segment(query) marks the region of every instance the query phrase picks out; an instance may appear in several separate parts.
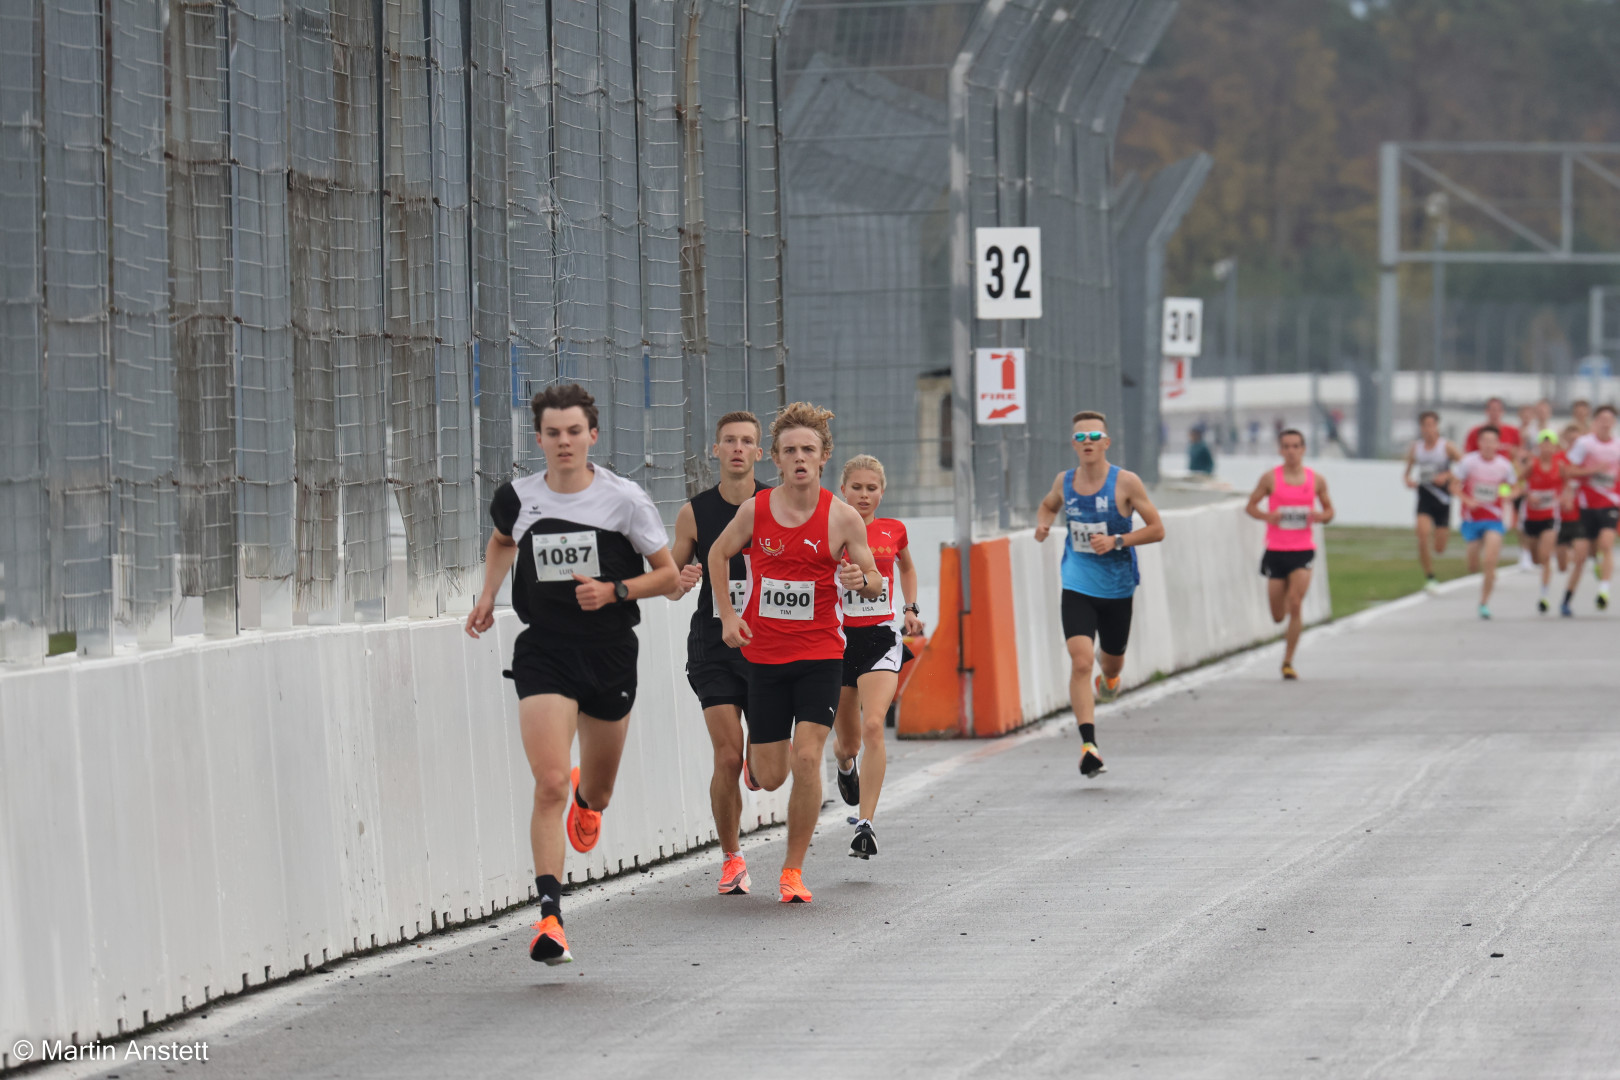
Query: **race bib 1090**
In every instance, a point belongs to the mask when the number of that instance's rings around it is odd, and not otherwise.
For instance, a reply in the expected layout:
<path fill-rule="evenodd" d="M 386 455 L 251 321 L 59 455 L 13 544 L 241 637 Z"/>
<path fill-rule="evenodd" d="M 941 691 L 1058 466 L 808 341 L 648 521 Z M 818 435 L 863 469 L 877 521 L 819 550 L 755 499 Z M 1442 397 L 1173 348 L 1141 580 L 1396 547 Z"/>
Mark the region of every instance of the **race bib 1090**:
<path fill-rule="evenodd" d="M 812 581 L 790 581 L 761 577 L 758 613 L 763 618 L 797 621 L 811 621 L 814 617 L 816 583 Z"/>
<path fill-rule="evenodd" d="M 580 532 L 535 534 L 531 537 L 537 580 L 541 582 L 563 582 L 572 581 L 576 573 L 593 579 L 599 575 L 599 563 L 596 534 L 594 529 Z"/>

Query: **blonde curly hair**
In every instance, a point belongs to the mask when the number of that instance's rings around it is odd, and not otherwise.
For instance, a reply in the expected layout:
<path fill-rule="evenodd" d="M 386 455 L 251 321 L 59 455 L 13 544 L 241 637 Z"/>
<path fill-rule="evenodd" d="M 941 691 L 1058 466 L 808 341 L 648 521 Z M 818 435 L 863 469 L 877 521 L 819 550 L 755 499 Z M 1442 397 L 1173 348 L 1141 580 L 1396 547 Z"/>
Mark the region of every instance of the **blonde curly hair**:
<path fill-rule="evenodd" d="M 771 451 L 774 456 L 778 448 L 781 432 L 796 428 L 804 428 L 816 433 L 822 444 L 823 454 L 830 453 L 833 442 L 828 422 L 835 416 L 831 411 L 807 402 L 792 402 L 779 410 L 770 427 Z"/>

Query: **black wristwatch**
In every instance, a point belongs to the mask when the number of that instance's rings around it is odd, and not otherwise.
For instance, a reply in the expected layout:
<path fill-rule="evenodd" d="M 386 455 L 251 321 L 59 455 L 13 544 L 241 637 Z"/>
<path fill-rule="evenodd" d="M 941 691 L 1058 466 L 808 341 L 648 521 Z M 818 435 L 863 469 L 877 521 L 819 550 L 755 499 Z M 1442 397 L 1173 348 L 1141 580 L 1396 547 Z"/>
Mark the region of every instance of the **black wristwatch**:
<path fill-rule="evenodd" d="M 628 600 L 629 596 L 629 591 L 627 583 L 622 581 L 614 581 L 614 592 L 616 601 L 621 602 Z"/>
<path fill-rule="evenodd" d="M 920 609 L 919 605 L 915 603 L 907 604 L 903 609 L 903 613 L 908 613 L 916 615 L 920 617 Z"/>

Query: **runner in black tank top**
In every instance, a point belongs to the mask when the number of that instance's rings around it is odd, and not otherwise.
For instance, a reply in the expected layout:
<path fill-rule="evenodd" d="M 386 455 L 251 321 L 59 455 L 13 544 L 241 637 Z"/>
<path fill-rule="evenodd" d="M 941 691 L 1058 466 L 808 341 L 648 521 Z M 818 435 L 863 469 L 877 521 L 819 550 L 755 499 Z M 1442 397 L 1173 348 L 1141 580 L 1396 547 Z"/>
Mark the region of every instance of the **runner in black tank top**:
<path fill-rule="evenodd" d="M 739 506 L 767 486 L 754 479 L 754 466 L 762 456 L 760 423 L 751 412 L 732 412 L 720 418 L 713 454 L 720 467 L 722 483 L 693 497 L 679 512 L 672 552 L 681 572 L 680 584 L 670 595 L 677 600 L 695 587 L 701 586 L 688 637 L 687 678 L 701 705 L 714 749 L 714 769 L 710 784 L 711 806 L 724 859 L 718 891 L 722 894 L 746 894 L 750 884 L 745 862 L 738 852 L 742 799 L 739 779 L 744 767 L 746 742 L 741 719 L 748 697 L 748 666 L 740 651 L 723 643 L 720 620 L 715 615 L 708 565 L 709 547 L 735 516 Z M 745 605 L 749 577 L 746 551 L 730 561 L 733 603 L 740 609 Z"/>

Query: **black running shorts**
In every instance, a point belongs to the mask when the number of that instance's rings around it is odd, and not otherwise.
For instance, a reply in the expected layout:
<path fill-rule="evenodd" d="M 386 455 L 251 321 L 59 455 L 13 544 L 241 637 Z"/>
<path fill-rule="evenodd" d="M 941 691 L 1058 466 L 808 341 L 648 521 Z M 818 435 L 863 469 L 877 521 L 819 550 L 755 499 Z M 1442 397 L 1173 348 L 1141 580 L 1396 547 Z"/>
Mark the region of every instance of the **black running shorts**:
<path fill-rule="evenodd" d="M 764 744 L 784 741 L 790 739 L 795 721 L 832 726 L 840 696 L 844 661 L 840 659 L 802 660 L 779 664 L 750 664 L 747 711 L 750 744 Z"/>
<path fill-rule="evenodd" d="M 1286 580 L 1294 571 L 1311 569 L 1315 553 L 1314 549 L 1299 551 L 1277 551 L 1268 549 L 1263 556 L 1260 566 L 1261 576 L 1276 580 Z"/>
<path fill-rule="evenodd" d="M 689 685 L 697 696 L 703 709 L 719 706 L 746 707 L 748 699 L 748 663 L 739 650 L 728 646 L 689 640 L 688 660 L 686 670 Z"/>
<path fill-rule="evenodd" d="M 1620 527 L 1620 508 L 1611 507 L 1607 508 L 1583 508 L 1580 512 L 1580 518 L 1585 537 L 1594 542 L 1599 538 L 1601 532 L 1605 530 L 1613 531 Z"/>
<path fill-rule="evenodd" d="M 1584 537 L 1584 529 L 1578 516 L 1560 520 L 1558 536 L 1557 541 L 1558 545 L 1572 545 L 1578 540 Z"/>
<path fill-rule="evenodd" d="M 845 627 L 846 647 L 843 662 L 842 686 L 856 688 L 860 676 L 875 671 L 898 673 L 903 662 L 905 650 L 899 636 L 891 625 Z"/>
<path fill-rule="evenodd" d="M 1450 522 L 1451 504 L 1443 500 L 1427 487 L 1420 486 L 1418 490 L 1416 515 L 1429 517 L 1437 528 L 1448 528 Z"/>
<path fill-rule="evenodd" d="M 1543 534 L 1556 527 L 1558 523 L 1555 517 L 1542 520 L 1524 520 L 1521 524 L 1526 535 L 1531 538 L 1538 538 Z"/>
<path fill-rule="evenodd" d="M 1061 620 L 1065 639 L 1077 637 L 1096 638 L 1102 651 L 1112 656 L 1121 656 L 1125 653 L 1129 638 L 1133 609 L 1133 597 L 1113 598 L 1099 598 L 1065 589 L 1061 597 Z"/>
<path fill-rule="evenodd" d="M 555 694 L 574 699 L 583 715 L 606 721 L 622 720 L 632 710 L 637 690 L 638 639 L 632 630 L 605 638 L 565 639 L 543 634 L 531 626 L 520 634 L 515 644 L 511 669 L 503 673 L 514 681 L 519 699 L 545 694 Z"/>

